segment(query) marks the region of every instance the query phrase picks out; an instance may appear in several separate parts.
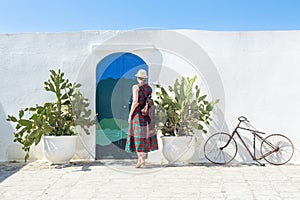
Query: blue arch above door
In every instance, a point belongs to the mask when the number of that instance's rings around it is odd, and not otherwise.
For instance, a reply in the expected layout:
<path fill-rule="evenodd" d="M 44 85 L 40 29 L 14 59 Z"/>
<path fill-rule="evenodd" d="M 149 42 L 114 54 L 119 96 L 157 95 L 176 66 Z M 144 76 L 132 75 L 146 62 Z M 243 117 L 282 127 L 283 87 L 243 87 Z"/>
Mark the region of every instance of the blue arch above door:
<path fill-rule="evenodd" d="M 97 84 L 98 84 L 100 80 L 104 80 L 109 78 L 116 79 L 124 78 L 125 79 L 135 79 L 135 76 L 134 76 L 138 69 L 144 69 L 148 72 L 148 68 L 144 60 L 142 59 L 138 56 L 134 54 L 130 53 L 118 52 L 120 53 L 114 53 L 107 56 L 100 61 L 97 66 L 96 75 Z M 122 68 L 121 70 L 119 69 Z"/>

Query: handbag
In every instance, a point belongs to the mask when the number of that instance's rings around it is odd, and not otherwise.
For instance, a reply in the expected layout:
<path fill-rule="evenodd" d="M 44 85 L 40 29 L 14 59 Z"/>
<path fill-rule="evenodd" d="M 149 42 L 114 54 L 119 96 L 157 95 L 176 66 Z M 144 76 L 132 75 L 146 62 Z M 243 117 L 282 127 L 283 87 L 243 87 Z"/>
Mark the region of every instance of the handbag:
<path fill-rule="evenodd" d="M 144 116 L 149 116 L 149 114 L 151 107 L 155 106 L 154 105 L 154 102 L 152 98 L 151 99 L 151 95 L 146 95 L 142 89 L 142 91 L 143 93 L 146 98 L 146 102 L 145 105 L 141 110 L 141 114 Z"/>

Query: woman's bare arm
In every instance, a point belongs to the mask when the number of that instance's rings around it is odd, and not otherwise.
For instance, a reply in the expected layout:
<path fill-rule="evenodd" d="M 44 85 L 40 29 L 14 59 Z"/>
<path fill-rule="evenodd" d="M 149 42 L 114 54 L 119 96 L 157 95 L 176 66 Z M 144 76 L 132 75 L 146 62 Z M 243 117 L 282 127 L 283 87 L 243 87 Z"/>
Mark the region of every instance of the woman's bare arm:
<path fill-rule="evenodd" d="M 128 121 L 130 123 L 132 115 L 134 111 L 139 104 L 138 99 L 138 95 L 139 87 L 136 85 L 135 84 L 132 88 L 132 94 L 133 94 L 132 96 L 133 100 L 129 114 Z"/>

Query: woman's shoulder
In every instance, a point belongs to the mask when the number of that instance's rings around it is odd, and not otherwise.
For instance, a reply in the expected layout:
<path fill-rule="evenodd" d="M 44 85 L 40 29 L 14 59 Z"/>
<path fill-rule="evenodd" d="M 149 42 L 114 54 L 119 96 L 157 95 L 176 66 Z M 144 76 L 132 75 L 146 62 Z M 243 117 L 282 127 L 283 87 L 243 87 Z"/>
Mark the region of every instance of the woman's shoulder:
<path fill-rule="evenodd" d="M 134 90 L 138 90 L 139 89 L 139 85 L 133 85 L 132 88 Z"/>
<path fill-rule="evenodd" d="M 146 83 L 142 84 L 139 84 L 132 86 L 142 90 L 152 91 L 152 90 L 151 86 Z"/>

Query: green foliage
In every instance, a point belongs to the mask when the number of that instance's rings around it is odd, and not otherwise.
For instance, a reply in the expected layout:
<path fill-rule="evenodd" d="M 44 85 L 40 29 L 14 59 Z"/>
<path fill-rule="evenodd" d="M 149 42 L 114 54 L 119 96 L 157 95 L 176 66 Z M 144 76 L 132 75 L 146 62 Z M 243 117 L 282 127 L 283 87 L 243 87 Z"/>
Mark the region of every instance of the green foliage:
<path fill-rule="evenodd" d="M 25 161 L 28 161 L 30 148 L 34 144 L 36 145 L 40 142 L 42 135 L 49 136 L 76 135 L 75 129 L 77 126 L 81 127 L 86 134 L 89 134 L 88 128 L 91 126 L 96 124 L 96 120 L 90 118 L 92 110 L 88 109 L 89 104 L 87 100 L 78 89 L 82 86 L 77 83 L 70 83 L 69 80 L 64 78 L 64 74 L 59 69 L 57 73 L 53 70 L 50 70 L 50 79 L 44 82 L 44 87 L 46 91 L 54 93 L 56 97 L 56 102 L 48 102 L 43 105 L 38 105 L 20 110 L 18 117 L 8 115 L 7 121 L 16 122 L 16 131 L 14 134 L 14 142 L 18 142 L 22 144 L 23 148 L 26 153 L 25 157 Z"/>
<path fill-rule="evenodd" d="M 205 126 L 209 125 L 212 120 L 211 113 L 215 104 L 219 102 L 219 100 L 213 101 L 206 101 L 207 95 L 201 95 L 200 89 L 197 84 L 194 88 L 194 84 L 196 80 L 196 76 L 190 78 L 189 77 L 185 78 L 183 77 L 180 82 L 177 78 L 173 86 L 168 86 L 169 93 L 161 85 L 156 85 L 159 91 L 155 93 L 157 94 L 156 106 L 156 111 L 155 120 L 157 128 L 161 130 L 163 135 L 173 135 L 177 136 L 186 135 L 191 135 L 194 133 L 193 129 L 201 130 L 205 133 L 207 133 Z"/>

